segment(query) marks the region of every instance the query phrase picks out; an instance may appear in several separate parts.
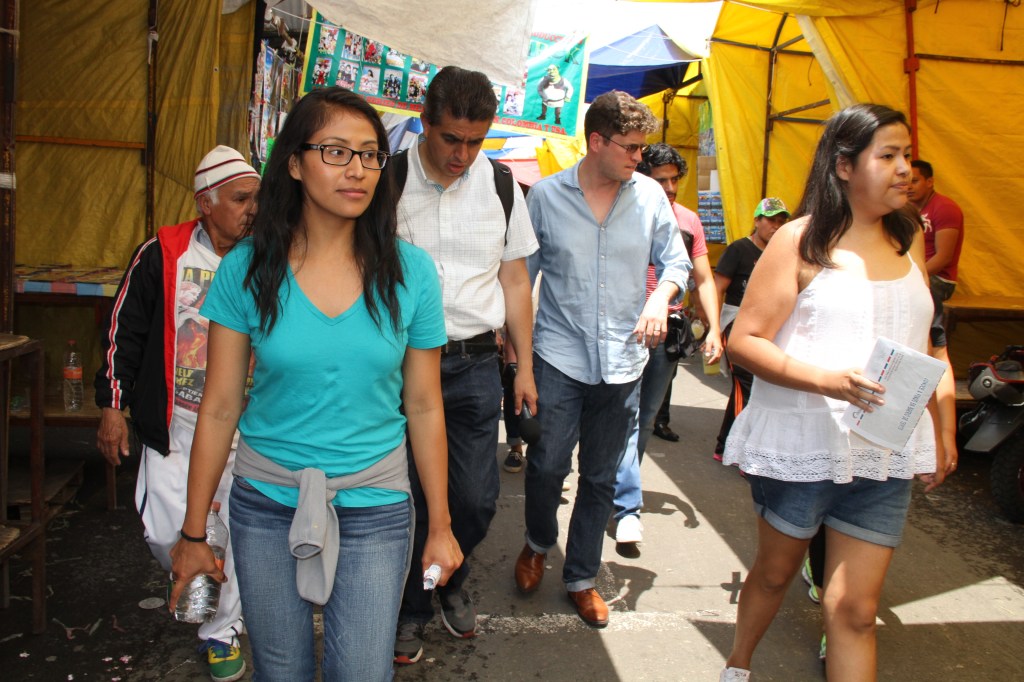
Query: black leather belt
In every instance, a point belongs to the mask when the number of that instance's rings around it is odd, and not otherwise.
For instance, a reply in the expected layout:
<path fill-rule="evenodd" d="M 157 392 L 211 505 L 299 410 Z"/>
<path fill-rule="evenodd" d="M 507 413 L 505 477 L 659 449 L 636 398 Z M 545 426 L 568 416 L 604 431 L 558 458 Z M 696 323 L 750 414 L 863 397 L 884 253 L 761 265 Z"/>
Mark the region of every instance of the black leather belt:
<path fill-rule="evenodd" d="M 491 353 L 496 352 L 498 348 L 495 337 L 494 331 L 489 331 L 469 338 L 457 341 L 449 340 L 441 349 L 442 355 L 455 354 L 464 355 Z"/>

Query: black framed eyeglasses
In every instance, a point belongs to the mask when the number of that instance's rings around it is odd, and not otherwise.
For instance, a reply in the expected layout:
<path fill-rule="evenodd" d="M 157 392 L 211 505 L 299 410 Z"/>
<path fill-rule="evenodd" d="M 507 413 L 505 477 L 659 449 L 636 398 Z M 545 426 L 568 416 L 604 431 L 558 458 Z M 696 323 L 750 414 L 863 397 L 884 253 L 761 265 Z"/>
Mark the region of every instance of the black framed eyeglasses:
<path fill-rule="evenodd" d="M 632 155 L 638 151 L 642 153 L 646 152 L 650 146 L 646 144 L 639 145 L 637 144 L 630 144 L 626 145 L 618 142 L 606 135 L 600 134 L 606 140 L 613 143 L 622 148 L 629 154 Z"/>
<path fill-rule="evenodd" d="M 376 150 L 370 150 L 360 151 L 338 145 L 306 143 L 300 145 L 300 149 L 307 150 L 319 150 L 323 163 L 336 166 L 347 166 L 355 156 L 358 156 L 364 169 L 371 170 L 382 170 L 390 156 L 387 152 Z"/>

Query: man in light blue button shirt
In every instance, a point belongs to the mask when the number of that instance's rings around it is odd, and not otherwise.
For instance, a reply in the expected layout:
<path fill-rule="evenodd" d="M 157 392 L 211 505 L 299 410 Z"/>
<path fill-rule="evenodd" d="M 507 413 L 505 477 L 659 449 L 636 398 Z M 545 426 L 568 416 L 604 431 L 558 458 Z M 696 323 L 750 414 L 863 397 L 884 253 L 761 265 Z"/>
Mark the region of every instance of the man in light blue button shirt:
<path fill-rule="evenodd" d="M 562 482 L 571 470 L 572 449 L 579 443 L 579 488 L 569 527 L 562 580 L 582 620 L 595 628 L 607 625 L 609 609 L 594 588 L 601 559 L 603 532 L 611 512 L 616 469 L 637 418 L 640 379 L 649 354 L 666 337 L 668 304 L 685 285 L 691 266 L 669 202 L 657 182 L 636 172 L 647 135 L 656 131 L 659 123 L 647 107 L 625 93 L 614 91 L 596 98 L 585 116 L 588 155 L 576 165 L 537 183 L 526 198 L 540 250 L 529 259 L 531 277 L 543 272 L 534 337 L 534 374 L 539 395 L 538 414 L 542 437 L 529 449 L 525 481 L 526 544 L 516 562 L 515 578 L 520 591 L 527 594 L 540 586 L 546 554 L 558 541 L 557 513 Z M 654 264 L 660 285 L 645 303 L 647 265 Z"/>

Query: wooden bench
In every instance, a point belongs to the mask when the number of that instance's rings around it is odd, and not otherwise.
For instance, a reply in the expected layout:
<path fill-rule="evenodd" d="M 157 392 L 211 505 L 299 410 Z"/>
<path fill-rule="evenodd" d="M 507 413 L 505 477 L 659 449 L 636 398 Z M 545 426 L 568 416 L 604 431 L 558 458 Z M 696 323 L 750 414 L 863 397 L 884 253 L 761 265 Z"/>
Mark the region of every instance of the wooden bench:
<path fill-rule="evenodd" d="M 944 303 L 944 325 L 947 335 L 951 335 L 959 322 L 990 321 L 1024 321 L 1024 297 L 1018 296 L 972 296 L 955 294 Z"/>
<path fill-rule="evenodd" d="M 971 395 L 968 389 L 968 381 L 965 379 L 955 381 L 956 387 L 955 393 L 956 401 L 956 407 L 958 413 L 972 409 L 976 406 L 977 402 Z"/>
<path fill-rule="evenodd" d="M 40 634 L 46 630 L 46 579 L 45 532 L 47 524 L 52 517 L 47 508 L 44 495 L 45 476 L 43 406 L 44 382 L 44 353 L 41 341 L 8 334 L 0 334 L 0 427 L 4 428 L 0 440 L 0 608 L 9 607 L 9 562 L 15 554 L 31 556 L 32 568 L 32 600 L 33 604 L 32 633 Z M 18 519 L 9 519 L 11 476 L 9 464 L 9 393 L 10 365 L 15 360 L 26 364 L 31 377 L 30 390 L 29 422 L 31 431 L 27 504 L 23 507 L 19 505 Z"/>
<path fill-rule="evenodd" d="M 63 396 L 58 394 L 46 394 L 44 401 L 44 421 L 47 426 L 90 428 L 94 430 L 98 428 L 101 416 L 101 410 L 95 404 L 95 396 L 94 389 L 90 384 L 84 387 L 83 405 L 80 411 L 69 412 L 64 409 Z M 107 509 L 112 510 L 117 508 L 116 467 L 105 462 L 105 478 L 107 502 Z M 19 409 L 11 411 L 11 422 L 17 424 L 27 423 L 28 417 L 28 409 Z"/>
<path fill-rule="evenodd" d="M 18 264 L 15 269 L 15 304 L 22 305 L 92 307 L 96 332 L 100 333 L 113 308 L 113 300 L 122 272 L 120 268 L 64 265 L 34 265 Z M 64 411 L 62 396 L 55 394 L 46 395 L 44 407 L 44 419 L 46 426 L 98 428 L 102 412 L 95 406 L 94 391 L 87 377 L 82 410 L 73 412 Z M 106 478 L 107 506 L 111 511 L 117 507 L 116 466 L 106 463 Z M 27 423 L 27 409 L 13 410 L 11 416 L 15 424 Z"/>

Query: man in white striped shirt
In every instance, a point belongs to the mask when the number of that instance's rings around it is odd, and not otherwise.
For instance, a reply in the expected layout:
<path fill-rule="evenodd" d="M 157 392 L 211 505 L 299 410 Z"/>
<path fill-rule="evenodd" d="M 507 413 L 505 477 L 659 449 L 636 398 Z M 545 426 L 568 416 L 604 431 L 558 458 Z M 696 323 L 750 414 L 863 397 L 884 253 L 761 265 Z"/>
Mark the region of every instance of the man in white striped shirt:
<path fill-rule="evenodd" d="M 450 66 L 437 73 L 428 88 L 422 118 L 424 132 L 408 151 L 407 176 L 398 210 L 400 237 L 428 251 L 434 259 L 441 284 L 448 342 L 442 350 L 441 369 L 449 461 L 448 482 L 451 527 L 467 559 L 446 585 L 437 589 L 444 625 L 453 636 L 467 639 L 475 634 L 475 607 L 464 588 L 471 552 L 485 536 L 496 509 L 499 480 L 496 452 L 502 393 L 495 329 L 508 325 L 508 337 L 521 358 L 514 387 L 517 413 L 524 404 L 535 414 L 537 395 L 532 372 L 532 315 L 531 288 L 525 261 L 538 247 L 521 191 L 513 185 L 513 201 L 507 218 L 497 187 L 497 170 L 480 150 L 499 104 L 487 75 Z M 396 663 L 415 663 L 422 654 L 422 627 L 433 618 L 432 593 L 423 590 L 421 556 L 430 523 L 414 468 L 410 467 L 416 510 L 416 527 L 412 563 L 402 604 L 395 646 Z"/>

